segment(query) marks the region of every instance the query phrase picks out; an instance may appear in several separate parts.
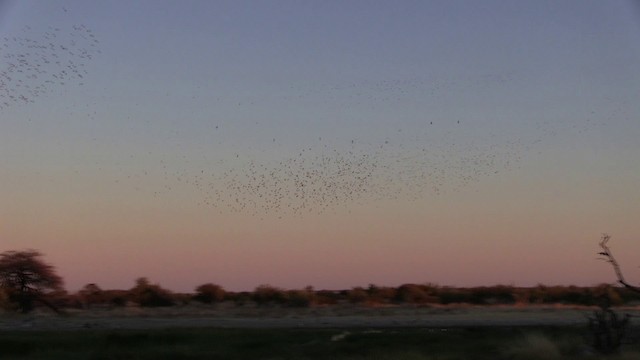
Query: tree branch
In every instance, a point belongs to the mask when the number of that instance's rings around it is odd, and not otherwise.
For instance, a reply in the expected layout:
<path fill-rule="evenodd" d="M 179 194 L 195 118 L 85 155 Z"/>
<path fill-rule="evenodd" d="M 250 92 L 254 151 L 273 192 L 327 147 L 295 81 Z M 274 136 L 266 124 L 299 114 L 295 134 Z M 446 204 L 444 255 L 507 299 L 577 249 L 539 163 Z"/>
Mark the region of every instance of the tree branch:
<path fill-rule="evenodd" d="M 598 254 L 605 257 L 601 259 L 611 264 L 613 268 L 619 283 L 628 289 L 636 292 L 640 293 L 640 288 L 630 284 L 625 280 L 623 275 L 619 264 L 613 255 L 607 244 L 610 239 L 610 235 L 604 233 L 601 240 L 599 244 L 603 251 Z"/>

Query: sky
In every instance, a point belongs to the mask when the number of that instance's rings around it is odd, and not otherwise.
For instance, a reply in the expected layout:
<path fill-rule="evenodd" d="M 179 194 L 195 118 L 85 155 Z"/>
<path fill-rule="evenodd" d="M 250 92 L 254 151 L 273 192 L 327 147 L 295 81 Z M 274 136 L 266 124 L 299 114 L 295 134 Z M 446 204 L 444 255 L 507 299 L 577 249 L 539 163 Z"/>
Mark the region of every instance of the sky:
<path fill-rule="evenodd" d="M 587 285 L 616 281 L 609 265 L 596 259 L 601 233 L 612 235 L 610 245 L 631 281 L 640 282 L 640 101 L 640 7 L 633 1 L 138 1 L 0 1 L 0 251 L 38 249 L 59 272 L 72 292 L 91 282 L 110 289 L 127 289 L 142 275 L 173 291 L 192 291 L 198 285 L 212 281 L 229 290 L 250 290 L 263 283 L 286 288 L 341 289 L 372 284 L 389 286 L 427 282 L 453 286 L 562 284 Z"/>

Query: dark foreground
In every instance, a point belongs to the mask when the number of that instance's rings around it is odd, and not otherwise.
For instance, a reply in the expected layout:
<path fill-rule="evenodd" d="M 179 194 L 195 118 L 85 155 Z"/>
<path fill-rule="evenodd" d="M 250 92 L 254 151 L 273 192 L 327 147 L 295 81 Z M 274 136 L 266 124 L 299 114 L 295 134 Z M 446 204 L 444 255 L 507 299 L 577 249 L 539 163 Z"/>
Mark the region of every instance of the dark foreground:
<path fill-rule="evenodd" d="M 400 359 L 569 359 L 594 359 L 605 358 L 591 352 L 586 341 L 587 334 L 585 327 L 566 326 L 562 327 L 526 327 L 430 328 L 283 329 L 175 328 L 170 329 L 114 330 L 95 329 L 79 331 L 35 331 L 0 331 L 0 359 Z M 608 358 L 619 359 L 640 359 L 640 347 L 637 343 L 624 346 L 621 354 Z"/>

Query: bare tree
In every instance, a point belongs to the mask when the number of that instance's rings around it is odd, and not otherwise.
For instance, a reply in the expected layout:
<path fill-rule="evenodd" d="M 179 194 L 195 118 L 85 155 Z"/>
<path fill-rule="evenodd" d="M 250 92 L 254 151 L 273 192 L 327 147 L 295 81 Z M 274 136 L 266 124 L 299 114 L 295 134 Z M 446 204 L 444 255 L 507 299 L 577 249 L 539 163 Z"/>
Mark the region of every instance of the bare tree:
<path fill-rule="evenodd" d="M 58 312 L 58 309 L 45 299 L 45 291 L 50 290 L 54 291 L 62 289 L 63 282 L 62 278 L 55 273 L 54 267 L 42 261 L 40 258 L 42 254 L 35 250 L 28 250 L 24 251 L 7 251 L 0 254 L 0 288 L 5 294 L 10 302 L 16 304 L 19 310 L 23 313 L 27 313 L 33 310 L 35 302 L 38 301 Z"/>
<path fill-rule="evenodd" d="M 613 255 L 610 249 L 607 244 L 611 237 L 607 234 L 603 234 L 601 240 L 599 244 L 603 251 L 598 254 L 603 256 L 602 260 L 607 262 L 611 264 L 613 268 L 619 283 L 626 288 L 635 292 L 640 293 L 640 287 L 634 286 L 628 283 L 625 279 L 622 272 L 619 264 Z"/>
<path fill-rule="evenodd" d="M 592 336 L 592 344 L 594 349 L 604 354 L 616 353 L 625 340 L 628 336 L 628 330 L 630 322 L 630 314 L 620 315 L 611 309 L 611 303 L 609 297 L 605 295 L 602 298 L 598 310 L 594 311 L 593 316 L 588 318 L 589 326 Z M 640 288 L 632 285 L 627 282 L 624 277 L 619 264 L 613 255 L 607 244 L 611 237 L 607 234 L 603 234 L 599 245 L 603 250 L 598 254 L 603 256 L 602 260 L 610 263 L 613 268 L 618 281 L 621 285 L 630 290 L 640 293 Z"/>

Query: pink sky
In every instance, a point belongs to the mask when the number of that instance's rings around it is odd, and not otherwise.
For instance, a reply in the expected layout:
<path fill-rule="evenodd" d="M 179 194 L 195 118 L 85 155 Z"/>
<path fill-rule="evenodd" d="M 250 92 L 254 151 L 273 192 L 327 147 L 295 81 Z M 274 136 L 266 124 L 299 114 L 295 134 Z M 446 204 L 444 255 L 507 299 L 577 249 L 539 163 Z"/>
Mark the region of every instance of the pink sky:
<path fill-rule="evenodd" d="M 615 281 L 607 265 L 596 260 L 597 243 L 602 232 L 609 231 L 613 236 L 611 244 L 632 280 L 637 273 L 638 242 L 634 238 L 639 226 L 633 215 L 638 213 L 638 203 L 621 189 L 609 188 L 605 197 L 590 196 L 590 184 L 577 182 L 572 186 L 546 181 L 537 185 L 553 190 L 543 193 L 526 191 L 536 184 L 510 176 L 503 180 L 484 183 L 473 190 L 435 196 L 422 203 L 383 202 L 322 215 L 285 218 L 221 215 L 198 207 L 151 203 L 110 199 L 107 204 L 95 206 L 103 197 L 70 199 L 70 194 L 51 194 L 38 200 L 39 204 L 23 201 L 24 212 L 15 209 L 4 213 L 2 231 L 6 249 L 36 248 L 45 253 L 47 260 L 55 265 L 72 291 L 90 282 L 105 288 L 130 288 L 137 277 L 144 276 L 174 291 L 190 291 L 201 283 L 215 282 L 230 290 L 249 290 L 264 283 L 287 288 L 299 288 L 309 285 L 319 288 L 339 289 L 374 284 L 395 286 L 405 283 L 431 282 L 445 285 L 468 286 L 503 284 L 530 286 L 538 283 L 587 285 Z M 41 204 L 54 203 L 67 205 L 50 209 Z"/>

